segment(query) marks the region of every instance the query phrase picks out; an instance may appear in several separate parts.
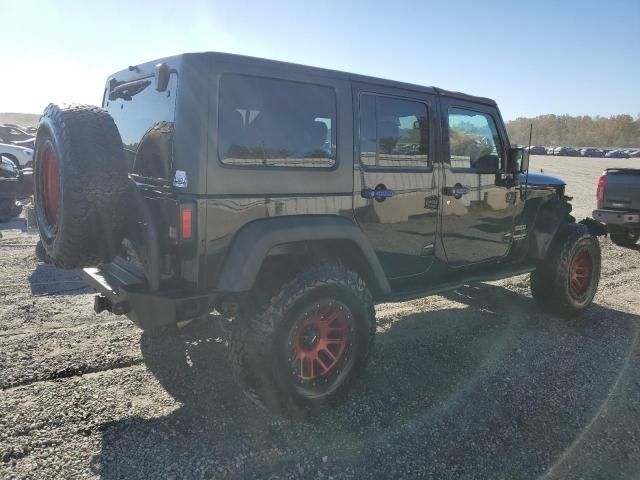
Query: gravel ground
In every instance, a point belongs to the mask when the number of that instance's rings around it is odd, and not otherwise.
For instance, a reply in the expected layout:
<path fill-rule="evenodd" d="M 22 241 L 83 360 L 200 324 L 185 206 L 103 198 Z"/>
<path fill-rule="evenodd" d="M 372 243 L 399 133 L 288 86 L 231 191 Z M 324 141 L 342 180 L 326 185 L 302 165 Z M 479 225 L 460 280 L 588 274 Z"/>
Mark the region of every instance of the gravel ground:
<path fill-rule="evenodd" d="M 595 305 L 582 317 L 571 322 L 541 313 L 530 299 L 527 276 L 468 287 L 443 295 L 402 303 L 378 305 L 378 336 L 372 363 L 346 403 L 319 418 L 294 422 L 270 417 L 245 400 L 233 384 L 225 357 L 224 331 L 216 317 L 188 328 L 161 356 L 127 319 L 92 312 L 92 295 L 74 275 L 37 262 L 33 251 L 37 236 L 23 231 L 24 223 L 18 220 L 0 227 L 0 451 L 0 478 L 359 478 L 543 478 L 547 479 L 636 478 L 640 475 L 640 352 L 638 341 L 640 312 L 638 263 L 640 250 L 624 250 L 603 239 L 603 274 Z M 625 166 L 625 160 L 534 157 L 531 168 L 568 178 L 578 219 L 588 215 L 594 203 L 594 185 L 603 165 Z"/>

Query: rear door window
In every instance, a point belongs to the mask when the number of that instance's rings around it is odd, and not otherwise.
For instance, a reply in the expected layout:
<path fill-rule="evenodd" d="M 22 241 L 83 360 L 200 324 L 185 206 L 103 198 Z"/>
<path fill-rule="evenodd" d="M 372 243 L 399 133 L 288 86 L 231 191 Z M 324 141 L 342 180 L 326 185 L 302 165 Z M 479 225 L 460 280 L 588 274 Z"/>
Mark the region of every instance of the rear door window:
<path fill-rule="evenodd" d="M 428 154 L 429 144 L 428 114 L 427 105 L 421 102 L 392 97 L 369 94 L 363 94 L 361 98 L 360 111 L 360 158 L 363 165 L 371 167 L 396 167 L 401 168 L 430 167 Z"/>
<path fill-rule="evenodd" d="M 233 166 L 270 167 L 330 168 L 336 164 L 336 98 L 334 90 L 328 87 L 284 80 L 232 74 L 222 76 L 219 92 L 219 113 L 218 154 L 222 164 Z"/>

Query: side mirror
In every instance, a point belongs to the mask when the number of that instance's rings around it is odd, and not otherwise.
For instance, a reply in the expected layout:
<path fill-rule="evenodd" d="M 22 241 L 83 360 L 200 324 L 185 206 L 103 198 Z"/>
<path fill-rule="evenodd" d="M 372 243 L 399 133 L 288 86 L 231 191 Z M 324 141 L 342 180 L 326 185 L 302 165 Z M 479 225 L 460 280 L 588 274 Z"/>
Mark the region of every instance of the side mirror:
<path fill-rule="evenodd" d="M 159 92 L 163 92 L 167 90 L 170 78 L 170 71 L 169 67 L 166 63 L 156 64 L 154 70 L 156 81 L 156 90 Z"/>
<path fill-rule="evenodd" d="M 529 168 L 529 153 L 527 148 L 521 147 L 512 147 L 509 149 L 508 160 L 508 173 L 519 173 L 526 172 Z"/>

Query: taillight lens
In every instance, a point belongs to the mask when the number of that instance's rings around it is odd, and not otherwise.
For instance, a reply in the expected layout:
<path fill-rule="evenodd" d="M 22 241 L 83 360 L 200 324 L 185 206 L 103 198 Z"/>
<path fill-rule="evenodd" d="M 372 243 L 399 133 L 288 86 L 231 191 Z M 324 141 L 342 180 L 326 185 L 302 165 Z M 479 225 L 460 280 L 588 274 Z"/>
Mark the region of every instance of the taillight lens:
<path fill-rule="evenodd" d="M 180 210 L 180 238 L 183 240 L 188 240 L 192 239 L 193 235 L 193 207 L 189 206 L 182 206 Z"/>
<path fill-rule="evenodd" d="M 606 175 L 602 175 L 599 179 L 597 185 L 596 196 L 597 202 L 602 203 L 604 202 L 605 197 L 605 193 Z"/>

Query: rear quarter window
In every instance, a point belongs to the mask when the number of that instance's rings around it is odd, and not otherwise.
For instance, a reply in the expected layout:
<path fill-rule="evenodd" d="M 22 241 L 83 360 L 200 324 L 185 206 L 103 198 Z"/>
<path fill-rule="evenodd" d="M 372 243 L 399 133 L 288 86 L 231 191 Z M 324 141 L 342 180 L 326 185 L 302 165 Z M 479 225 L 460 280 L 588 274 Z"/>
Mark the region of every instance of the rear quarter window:
<path fill-rule="evenodd" d="M 178 74 L 172 73 L 166 91 L 158 92 L 155 87 L 155 81 L 153 77 L 123 84 L 124 87 L 131 85 L 130 89 L 118 94 L 113 87 L 105 92 L 104 105 L 114 119 L 121 136 L 129 171 L 144 177 L 168 179 L 172 167 L 173 155 L 173 127 L 175 119 L 175 106 L 178 83 Z"/>
<path fill-rule="evenodd" d="M 278 79 L 228 74 L 221 78 L 219 93 L 219 107 L 218 156 L 223 164 L 231 166 L 315 168 L 332 168 L 336 162 L 336 96 L 334 90 L 329 87 Z"/>

